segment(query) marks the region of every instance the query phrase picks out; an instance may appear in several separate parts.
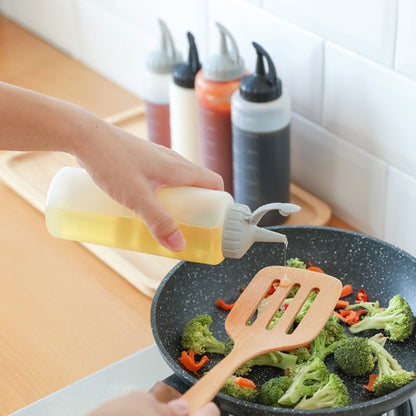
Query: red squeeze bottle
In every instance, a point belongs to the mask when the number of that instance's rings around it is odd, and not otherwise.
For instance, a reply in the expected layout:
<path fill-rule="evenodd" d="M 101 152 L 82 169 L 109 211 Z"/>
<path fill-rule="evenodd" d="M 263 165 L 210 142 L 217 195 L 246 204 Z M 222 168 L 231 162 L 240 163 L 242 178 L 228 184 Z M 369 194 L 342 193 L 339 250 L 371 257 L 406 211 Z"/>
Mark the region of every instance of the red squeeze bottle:
<path fill-rule="evenodd" d="M 238 89 L 240 80 L 245 72 L 243 59 L 240 57 L 236 43 L 229 31 L 221 23 L 216 23 L 220 33 L 220 50 L 218 54 L 212 55 L 203 63 L 203 67 L 195 77 L 195 89 L 197 97 L 198 117 L 198 137 L 200 149 L 200 161 L 201 165 L 221 175 L 224 181 L 225 190 L 231 194 L 233 193 L 232 139 L 231 112 L 231 96 Z M 231 44 L 231 52 L 227 46 L 227 38 Z"/>
<path fill-rule="evenodd" d="M 170 132 L 169 89 L 172 76 L 173 67 L 177 64 L 182 62 L 181 54 L 175 49 L 172 37 L 165 23 L 160 19 L 161 39 L 160 48 L 148 54 L 146 61 L 144 96 L 146 107 L 146 116 L 148 135 L 149 140 L 155 143 L 169 147 L 171 146 Z"/>

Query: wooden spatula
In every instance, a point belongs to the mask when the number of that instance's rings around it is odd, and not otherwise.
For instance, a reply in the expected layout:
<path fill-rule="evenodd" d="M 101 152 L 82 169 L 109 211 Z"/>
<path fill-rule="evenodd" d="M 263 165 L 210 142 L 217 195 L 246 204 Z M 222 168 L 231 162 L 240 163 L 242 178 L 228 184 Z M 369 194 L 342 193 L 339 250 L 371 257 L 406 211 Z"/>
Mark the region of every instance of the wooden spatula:
<path fill-rule="evenodd" d="M 234 347 L 232 351 L 187 391 L 182 397 L 189 403 L 191 415 L 202 406 L 212 400 L 235 370 L 246 361 L 258 355 L 269 352 L 281 350 L 290 350 L 311 342 L 319 333 L 325 325 L 339 298 L 342 288 L 341 281 L 331 276 L 321 273 L 301 269 L 278 266 L 270 266 L 259 271 L 242 293 L 227 317 L 225 324 L 225 329 L 230 337 L 234 342 Z M 280 308 L 293 286 L 299 286 L 297 293 L 273 329 L 267 329 L 271 321 Z M 318 294 L 304 317 L 292 333 L 288 333 L 293 322 L 312 290 Z M 275 292 L 268 298 L 268 302 L 251 325 L 247 325 L 255 314 L 260 303 L 274 283 L 278 283 Z"/>

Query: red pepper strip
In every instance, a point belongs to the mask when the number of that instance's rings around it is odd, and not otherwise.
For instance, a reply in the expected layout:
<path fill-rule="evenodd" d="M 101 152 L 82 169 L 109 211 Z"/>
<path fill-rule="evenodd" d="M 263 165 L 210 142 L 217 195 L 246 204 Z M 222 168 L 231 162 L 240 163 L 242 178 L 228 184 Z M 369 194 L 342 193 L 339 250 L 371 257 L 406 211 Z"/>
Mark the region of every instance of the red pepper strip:
<path fill-rule="evenodd" d="M 202 356 L 199 362 L 195 362 L 195 354 L 192 350 L 188 352 L 186 351 L 182 351 L 181 356 L 179 360 L 185 368 L 189 370 L 189 371 L 196 372 L 201 369 L 204 364 L 210 361 L 210 360 L 206 355 Z"/>
<path fill-rule="evenodd" d="M 255 384 L 252 380 L 245 378 L 241 377 L 237 377 L 232 381 L 236 384 L 241 387 L 257 389 L 257 388 Z"/>
<path fill-rule="evenodd" d="M 362 289 L 359 289 L 358 293 L 357 294 L 356 301 L 355 301 L 356 303 L 363 302 L 368 302 L 368 296 L 366 292 Z"/>
<path fill-rule="evenodd" d="M 274 293 L 276 289 L 279 285 L 278 283 L 273 283 L 268 292 L 266 293 L 265 298 L 269 297 L 270 296 Z"/>
<path fill-rule="evenodd" d="M 307 268 L 308 270 L 317 272 L 324 273 L 324 271 L 320 268 L 316 266 L 313 266 L 311 262 L 308 263 L 308 268 Z"/>
<path fill-rule="evenodd" d="M 378 375 L 376 374 L 370 374 L 369 379 L 369 381 L 367 385 L 363 386 L 365 388 L 369 391 L 372 392 L 373 390 L 373 386 L 376 380 Z"/>
<path fill-rule="evenodd" d="M 339 313 L 344 317 L 346 317 L 350 315 L 352 311 L 350 310 L 340 309 Z"/>
<path fill-rule="evenodd" d="M 218 306 L 222 309 L 227 310 L 231 310 L 235 303 L 229 304 L 225 303 L 222 299 L 220 299 L 216 301 L 216 305 Z"/>
<path fill-rule="evenodd" d="M 352 286 L 351 284 L 347 284 L 343 286 L 340 296 L 340 298 L 342 298 L 351 294 L 352 292 Z"/>
<path fill-rule="evenodd" d="M 349 302 L 348 301 L 338 300 L 336 304 L 335 308 L 344 308 L 349 305 Z"/>

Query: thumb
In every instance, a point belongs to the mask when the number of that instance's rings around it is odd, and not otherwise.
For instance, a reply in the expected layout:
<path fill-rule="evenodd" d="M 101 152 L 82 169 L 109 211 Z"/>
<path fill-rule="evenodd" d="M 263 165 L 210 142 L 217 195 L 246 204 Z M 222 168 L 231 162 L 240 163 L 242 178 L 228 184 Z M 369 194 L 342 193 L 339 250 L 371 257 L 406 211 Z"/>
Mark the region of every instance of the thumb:
<path fill-rule="evenodd" d="M 186 242 L 183 236 L 173 218 L 169 213 L 157 199 L 155 195 L 150 191 L 146 198 L 146 205 L 139 214 L 154 237 L 161 245 L 169 250 L 177 252 L 182 250 L 186 247 Z"/>

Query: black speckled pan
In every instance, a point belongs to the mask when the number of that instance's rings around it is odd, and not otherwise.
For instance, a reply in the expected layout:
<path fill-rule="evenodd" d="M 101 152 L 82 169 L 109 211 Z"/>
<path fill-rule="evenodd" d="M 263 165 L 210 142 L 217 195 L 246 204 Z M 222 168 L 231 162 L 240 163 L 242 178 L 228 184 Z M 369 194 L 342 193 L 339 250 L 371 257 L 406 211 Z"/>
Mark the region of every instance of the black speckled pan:
<path fill-rule="evenodd" d="M 283 249 L 282 244 L 256 243 L 241 260 L 227 259 L 219 265 L 213 266 L 182 262 L 164 278 L 154 297 L 151 313 L 151 320 L 154 337 L 164 359 L 177 376 L 187 384 L 195 383 L 195 376 L 183 368 L 178 361 L 181 351 L 181 333 L 186 321 L 200 314 L 210 314 L 214 321 L 212 332 L 221 340 L 228 339 L 223 326 L 227 314 L 215 306 L 215 301 L 220 298 L 231 303 L 238 297 L 241 287 L 245 287 L 258 271 L 265 266 L 283 264 Z M 405 252 L 385 242 L 354 232 L 325 227 L 293 226 L 280 226 L 272 229 L 287 235 L 289 243 L 287 257 L 296 257 L 320 267 L 328 274 L 340 278 L 344 284 L 352 283 L 354 296 L 360 287 L 364 288 L 369 295 L 369 300 L 379 300 L 382 306 L 387 306 L 388 300 L 396 294 L 401 294 L 409 303 L 413 311 L 416 312 L 416 259 Z M 216 396 L 216 401 L 223 411 L 238 415 L 342 415 L 369 416 L 380 414 L 399 406 L 416 392 L 416 381 L 388 395 L 375 399 L 362 386 L 368 383 L 368 377 L 353 379 L 335 371 L 330 356 L 326 362 L 330 370 L 339 374 L 347 385 L 352 401 L 351 406 L 335 409 L 301 410 L 273 408 L 241 401 L 220 393 Z M 386 347 L 397 359 L 405 369 L 416 371 L 416 333 L 404 343 L 387 342 Z M 255 367 L 250 376 L 258 386 L 270 378 L 283 373 L 278 369 Z M 372 335 L 377 331 L 369 331 L 361 335 Z M 214 356 L 209 364 L 214 365 L 217 361 Z"/>

